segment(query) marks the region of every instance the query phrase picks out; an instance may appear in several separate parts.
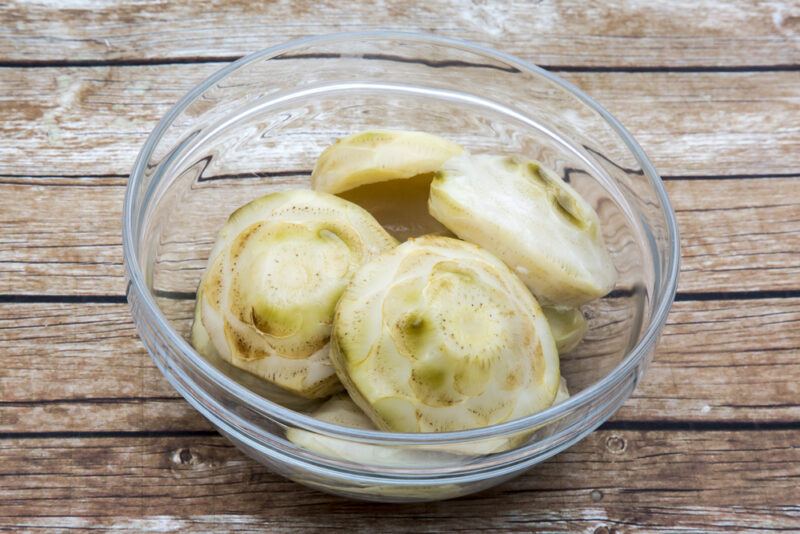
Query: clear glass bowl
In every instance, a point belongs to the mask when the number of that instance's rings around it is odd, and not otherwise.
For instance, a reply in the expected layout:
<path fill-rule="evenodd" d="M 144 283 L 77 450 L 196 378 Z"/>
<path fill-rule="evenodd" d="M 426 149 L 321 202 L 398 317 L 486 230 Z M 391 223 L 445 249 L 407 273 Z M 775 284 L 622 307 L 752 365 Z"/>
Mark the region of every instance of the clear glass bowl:
<path fill-rule="evenodd" d="M 299 40 L 252 54 L 218 71 L 191 91 L 162 119 L 141 150 L 130 178 L 125 199 L 123 241 L 130 307 L 142 341 L 165 377 L 202 414 L 245 453 L 288 478 L 322 490 L 356 498 L 385 501 L 421 501 L 456 497 L 496 485 L 574 444 L 610 417 L 630 395 L 652 356 L 673 299 L 677 281 L 679 250 L 676 222 L 660 178 L 635 140 L 607 111 L 570 83 L 519 59 L 469 43 L 425 35 L 383 32 L 333 35 Z M 562 370 L 573 395 L 568 401 L 537 414 L 499 425 L 467 431 L 433 434 L 405 434 L 358 430 L 322 422 L 302 413 L 313 407 L 284 395 L 222 361 L 208 361 L 196 353 L 187 340 L 193 314 L 194 293 L 217 231 L 231 210 L 269 191 L 309 186 L 309 173 L 318 154 L 335 139 L 368 128 L 413 129 L 439 134 L 475 152 L 522 154 L 545 162 L 560 173 L 596 208 L 620 278 L 612 294 L 585 307 L 591 328 L 580 347 L 562 357 Z M 322 446 L 305 449 L 287 438 L 287 434 Z"/>

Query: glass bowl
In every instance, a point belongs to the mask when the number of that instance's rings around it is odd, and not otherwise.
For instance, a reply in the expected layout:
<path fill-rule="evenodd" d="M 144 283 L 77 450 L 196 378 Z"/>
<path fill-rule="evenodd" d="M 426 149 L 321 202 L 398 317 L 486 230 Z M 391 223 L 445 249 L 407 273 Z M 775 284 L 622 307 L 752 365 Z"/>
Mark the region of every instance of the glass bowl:
<path fill-rule="evenodd" d="M 182 396 L 245 453 L 285 477 L 318 489 L 355 498 L 383 501 L 422 501 L 457 497 L 499 484 L 572 445 L 608 419 L 631 394 L 653 354 L 676 290 L 679 256 L 677 225 L 661 180 L 638 144 L 617 120 L 578 88 L 546 71 L 508 55 L 461 41 L 417 34 L 380 32 L 341 34 L 302 39 L 254 53 L 219 70 L 187 94 L 158 124 L 139 154 L 128 184 L 124 209 L 123 240 L 130 308 L 141 339 L 162 373 Z M 309 175 L 318 154 L 337 138 L 368 128 L 421 130 L 446 137 L 474 152 L 518 154 L 543 161 L 569 181 L 595 208 L 620 277 L 613 292 L 583 308 L 591 327 L 581 346 L 562 357 L 561 368 L 573 395 L 565 402 L 535 415 L 494 426 L 460 432 L 413 434 L 360 430 L 326 423 L 307 415 L 313 403 L 292 398 L 221 361 L 204 360 L 187 341 L 193 314 L 195 291 L 218 229 L 233 209 L 267 192 L 309 186 Z"/>

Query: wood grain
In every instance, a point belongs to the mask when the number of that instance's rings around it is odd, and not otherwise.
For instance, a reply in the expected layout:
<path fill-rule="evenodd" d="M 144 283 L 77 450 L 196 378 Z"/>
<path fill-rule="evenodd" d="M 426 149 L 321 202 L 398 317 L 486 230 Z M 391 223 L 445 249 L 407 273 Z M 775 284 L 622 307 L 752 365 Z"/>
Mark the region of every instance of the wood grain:
<path fill-rule="evenodd" d="M 133 327 L 126 305 L 42 305 L 0 305 L 0 334 L 5 350 L 0 378 L 0 432 L 29 432 L 63 430 L 82 431 L 117 431 L 206 430 L 212 428 L 187 405 L 161 376 L 141 345 Z"/>
<path fill-rule="evenodd" d="M 110 4 L 98 1 L 78 2 L 61 9 L 54 3 L 12 2 L 0 11 L 0 27 L 7 28 L 0 36 L 0 60 L 22 62 L 143 60 L 183 59 L 196 61 L 205 58 L 234 57 L 302 36 L 332 32 L 389 29 L 427 32 L 475 41 L 544 65 L 613 66 L 724 66 L 795 64 L 800 56 L 800 9 L 790 3 L 756 2 L 678 2 L 660 3 L 631 0 L 614 3 L 546 0 L 533 3 L 525 2 L 431 1 L 418 4 L 389 0 L 376 9 L 365 3 L 351 3 L 345 8 L 334 2 L 309 3 L 292 1 L 215 3 L 211 9 L 199 9 L 191 2 L 129 1 Z"/>
<path fill-rule="evenodd" d="M 723 432 L 598 431 L 574 447 L 518 478 L 477 496 L 447 502 L 412 505 L 368 505 L 321 494 L 277 477 L 241 454 L 220 437 L 71 439 L 0 439 L 0 479 L 0 525 L 15 528 L 27 525 L 58 527 L 118 526 L 128 530 L 150 526 L 154 528 L 274 530 L 284 532 L 333 528 L 366 532 L 372 517 L 380 517 L 380 532 L 497 530 L 544 529 L 561 532 L 686 531 L 729 532 L 759 527 L 765 530 L 800 529 L 800 491 L 795 479 L 800 475 L 800 449 L 797 445 L 797 431 Z"/>
<path fill-rule="evenodd" d="M 639 141 L 663 175 L 703 175 L 800 173 L 800 75 L 795 72 L 747 72 L 741 73 L 573 73 L 564 74 L 615 114 Z M 28 69 L 22 68 L 2 68 L 0 95 L 0 175 L 127 175 L 147 135 L 164 113 L 190 89 L 224 64 L 220 63 L 160 66 Z M 288 162 L 287 167 L 295 169 L 298 162 Z"/>
<path fill-rule="evenodd" d="M 0 293 L 105 294 L 124 295 L 125 289 L 121 236 L 122 202 L 126 182 L 124 178 L 60 178 L 0 178 L 0 198 L 3 206 L 0 212 L 0 225 L 4 229 L 0 238 Z"/>
<path fill-rule="evenodd" d="M 97 177 L 22 177 L 0 179 L 0 199 L 15 199 L 4 203 L 0 221 L 4 230 L 0 243 L 0 294 L 48 294 L 121 295 L 125 291 L 121 243 L 121 216 L 125 179 Z M 681 292 L 716 291 L 793 290 L 800 287 L 800 178 L 766 178 L 727 180 L 679 180 L 667 182 L 667 188 L 677 215 L 681 233 L 682 261 L 680 288 Z M 206 259 L 193 251 L 209 249 L 210 243 L 184 243 L 185 254 L 173 257 L 182 260 L 169 266 L 175 269 L 203 269 Z M 209 240 L 216 230 L 210 227 Z"/>
<path fill-rule="evenodd" d="M 576 0 L 524 2 L 449 1 L 357 3 L 270 1 L 193 2 L 68 0 L 12 1 L 0 5 L 0 428 L 0 530 L 18 532 L 61 531 L 289 532 L 335 530 L 372 532 L 532 531 L 593 533 L 800 531 L 800 205 L 800 7 L 794 2 L 737 0 L 730 2 L 580 2 Z M 475 41 L 555 69 L 607 107 L 632 132 L 664 176 L 681 226 L 683 259 L 680 292 L 655 359 L 635 393 L 611 421 L 576 446 L 499 488 L 456 501 L 408 506 L 362 504 L 328 496 L 277 477 L 238 452 L 173 391 L 142 348 L 125 305 L 119 222 L 126 177 L 140 148 L 159 118 L 196 83 L 240 55 L 303 35 L 370 29 L 418 30 Z M 254 182 L 222 180 L 202 187 L 246 187 Z M 190 270 L 203 262 L 189 252 L 180 258 Z"/>
<path fill-rule="evenodd" d="M 506 532 L 560 532 L 589 534 L 654 533 L 714 533 L 790 531 L 797 522 L 797 508 L 793 506 L 778 507 L 698 506 L 665 507 L 657 505 L 629 507 L 605 507 L 559 503 L 551 509 L 532 510 L 519 504 L 519 510 L 505 513 L 502 519 L 496 521 Z M 321 518 L 305 522 L 293 516 L 288 523 L 263 514 L 193 514 L 162 516 L 122 516 L 105 518 L 72 516 L 0 518 L 0 529 L 31 531 L 67 530 L 71 532 L 93 532 L 98 529 L 124 533 L 161 532 L 217 533 L 221 531 L 255 533 L 264 531 L 293 534 L 297 532 L 327 532 L 334 528 L 330 523 L 339 522 L 340 510 L 329 505 L 328 523 Z M 388 527 L 381 532 L 473 532 L 477 529 L 493 529 L 494 514 L 479 516 L 475 513 L 451 517 L 442 512 L 434 518 L 426 516 L 424 507 L 409 507 L 417 516 L 413 519 L 403 517 L 405 506 L 391 512 L 379 505 L 363 505 L 357 508 L 348 502 L 349 516 L 345 516 L 344 525 L 348 532 L 371 532 L 366 525 L 372 526 L 377 518 Z"/>
<path fill-rule="evenodd" d="M 667 190 L 676 213 L 681 235 L 681 269 L 679 290 L 686 292 L 721 291 L 788 290 L 800 288 L 800 176 L 793 178 L 763 178 L 759 179 L 667 181 Z"/>
<path fill-rule="evenodd" d="M 140 345 L 125 304 L 1 304 L 0 309 L 0 341 L 7 351 L 0 372 L 0 432 L 44 432 L 209 430 L 209 425 L 173 392 Z M 632 397 L 615 417 L 615 421 L 729 422 L 800 422 L 800 360 L 800 299 L 761 299 L 757 300 L 677 302 L 662 337 L 656 359 Z"/>
<path fill-rule="evenodd" d="M 751 421 L 800 421 L 800 383 L 792 377 L 799 374 L 800 335 L 794 332 L 794 325 L 800 323 L 800 299 L 758 299 L 675 303 L 662 336 L 655 360 L 631 399 L 616 416 L 617 420 L 634 419 L 705 421 L 710 420 Z"/>

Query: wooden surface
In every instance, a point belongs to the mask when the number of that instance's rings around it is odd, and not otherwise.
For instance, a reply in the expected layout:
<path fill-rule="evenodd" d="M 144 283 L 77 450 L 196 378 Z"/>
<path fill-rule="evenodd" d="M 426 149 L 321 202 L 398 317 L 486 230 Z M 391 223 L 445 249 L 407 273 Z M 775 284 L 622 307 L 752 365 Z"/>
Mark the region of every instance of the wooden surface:
<path fill-rule="evenodd" d="M 69 2 L 0 3 L 0 331 L 0 529 L 18 531 L 111 529 L 125 531 L 296 531 L 301 530 L 450 531 L 667 532 L 800 531 L 800 6 L 795 2 L 513 2 L 384 2 L 382 8 L 327 2 Z M 583 442 L 515 480 L 481 494 L 449 502 L 409 506 L 367 505 L 324 495 L 279 478 L 238 453 L 169 387 L 142 348 L 125 305 L 119 224 L 127 174 L 140 147 L 160 116 L 196 82 L 242 54 L 302 35 L 378 28 L 418 30 L 473 40 L 552 68 L 599 100 L 633 132 L 664 177 L 681 226 L 683 259 L 679 293 L 656 357 L 643 382 L 617 415 Z"/>

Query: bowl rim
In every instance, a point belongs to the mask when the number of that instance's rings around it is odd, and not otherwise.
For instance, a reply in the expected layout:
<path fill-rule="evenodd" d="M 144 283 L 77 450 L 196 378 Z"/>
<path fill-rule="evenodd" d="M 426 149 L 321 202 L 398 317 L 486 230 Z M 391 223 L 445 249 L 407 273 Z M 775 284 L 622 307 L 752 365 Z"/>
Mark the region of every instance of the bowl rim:
<path fill-rule="evenodd" d="M 162 118 L 150 134 L 138 155 L 127 184 L 123 210 L 122 241 L 125 270 L 128 281 L 127 293 L 135 292 L 137 307 L 153 318 L 158 329 L 198 372 L 255 412 L 289 425 L 329 436 L 388 445 L 437 445 L 493 438 L 543 426 L 558 420 L 582 406 L 590 404 L 619 383 L 640 363 L 657 340 L 675 297 L 680 263 L 680 246 L 677 222 L 661 178 L 639 144 L 621 123 L 602 106 L 573 84 L 536 65 L 500 51 L 464 40 L 415 32 L 391 31 L 367 31 L 334 33 L 296 39 L 251 53 L 219 69 L 183 96 Z M 226 375 L 197 353 L 188 341 L 174 329 L 157 304 L 139 267 L 133 211 L 138 185 L 143 179 L 148 162 L 163 134 L 172 124 L 173 120 L 205 91 L 240 68 L 253 62 L 279 55 L 300 47 L 350 41 L 353 40 L 397 40 L 438 45 L 462 50 L 503 62 L 522 71 L 540 76 L 562 88 L 597 113 L 615 132 L 625 144 L 650 182 L 661 204 L 669 242 L 667 264 L 663 274 L 657 266 L 656 271 L 654 299 L 657 299 L 647 328 L 637 343 L 606 376 L 557 405 L 531 415 L 499 424 L 468 430 L 434 433 L 398 433 L 375 430 L 362 430 L 329 423 L 290 409 L 257 394 Z M 146 192 L 141 201 L 142 208 L 147 205 L 150 195 Z"/>

